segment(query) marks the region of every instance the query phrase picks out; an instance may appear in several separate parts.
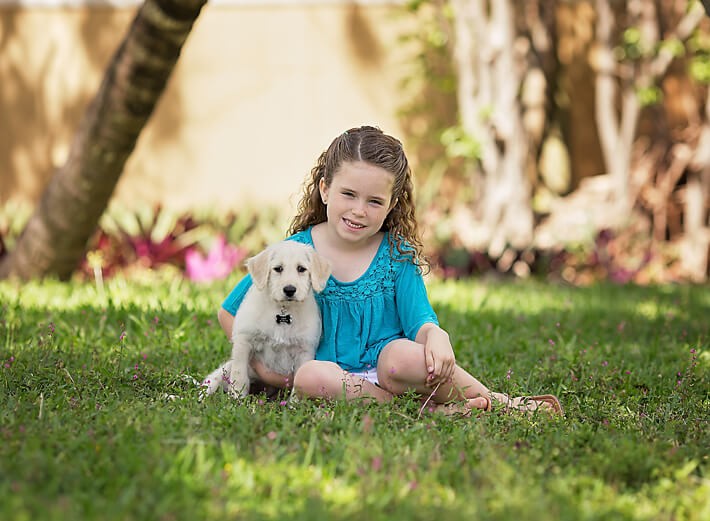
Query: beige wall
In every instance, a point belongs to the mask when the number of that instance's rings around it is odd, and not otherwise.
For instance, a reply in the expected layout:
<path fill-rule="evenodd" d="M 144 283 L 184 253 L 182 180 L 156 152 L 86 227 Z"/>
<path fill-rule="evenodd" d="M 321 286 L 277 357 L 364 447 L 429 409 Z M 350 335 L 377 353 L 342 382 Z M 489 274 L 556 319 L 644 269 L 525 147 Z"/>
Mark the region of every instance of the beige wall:
<path fill-rule="evenodd" d="M 387 132 L 402 136 L 396 115 L 402 99 L 399 83 L 408 70 L 406 51 L 394 47 L 407 22 L 395 5 L 356 5 L 346 2 L 335 4 L 274 5 L 270 7 L 207 5 L 188 40 L 167 89 L 127 165 L 116 192 L 116 199 L 126 205 L 159 201 L 174 209 L 222 209 L 264 203 L 294 207 L 301 183 L 318 155 L 335 135 L 354 125 L 375 124 Z M 10 199 L 35 201 L 54 166 L 62 164 L 73 132 L 102 77 L 103 70 L 134 14 L 134 8 L 0 8 L 0 204 Z"/>

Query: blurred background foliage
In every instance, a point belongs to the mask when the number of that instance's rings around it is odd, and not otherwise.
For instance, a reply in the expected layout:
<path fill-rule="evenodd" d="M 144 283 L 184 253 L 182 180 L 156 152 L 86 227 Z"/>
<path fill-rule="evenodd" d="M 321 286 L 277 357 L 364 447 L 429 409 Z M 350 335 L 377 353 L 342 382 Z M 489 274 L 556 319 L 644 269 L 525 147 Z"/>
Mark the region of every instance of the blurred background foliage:
<path fill-rule="evenodd" d="M 707 157 L 710 23 L 699 1 L 579 1 L 483 2 L 463 0 L 411 1 L 406 6 L 420 20 L 420 30 L 409 36 L 423 43 L 417 59 L 419 75 L 409 78 L 402 88 L 414 93 L 401 112 L 418 163 L 420 208 L 430 252 L 446 275 L 457 276 L 490 271 L 524 276 L 537 272 L 581 284 L 600 279 L 642 283 L 707 279 L 710 242 L 710 165 Z M 496 69 L 508 53 L 509 70 Z M 506 163 L 512 163 L 512 174 L 505 173 Z M 520 229 L 530 228 L 521 240 Z M 513 83 L 512 94 L 503 92 Z"/>
<path fill-rule="evenodd" d="M 417 49 L 410 73 L 401 84 L 403 105 L 398 110 L 417 177 L 418 208 L 427 253 L 435 263 L 435 274 L 444 277 L 496 274 L 520 277 L 541 276 L 581 285 L 604 279 L 621 283 L 706 282 L 709 273 L 710 223 L 710 21 L 700 2 L 671 0 L 583 1 L 448 0 L 404 1 L 400 15 L 417 19 L 416 28 L 402 37 L 401 44 Z M 91 239 L 76 275 L 111 275 L 118 270 L 174 266 L 194 280 L 218 279 L 267 244 L 282 238 L 291 217 L 276 209 L 244 208 L 226 216 L 206 212 L 179 216 L 159 207 L 130 212 L 109 206 Z M 0 212 L 0 257 L 11 252 L 32 210 L 9 205 Z"/>

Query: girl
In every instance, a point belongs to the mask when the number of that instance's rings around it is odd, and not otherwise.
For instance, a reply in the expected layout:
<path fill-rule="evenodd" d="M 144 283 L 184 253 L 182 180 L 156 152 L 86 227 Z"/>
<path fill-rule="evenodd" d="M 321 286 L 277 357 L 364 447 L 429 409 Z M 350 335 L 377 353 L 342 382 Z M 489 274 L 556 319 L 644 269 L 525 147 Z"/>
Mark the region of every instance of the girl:
<path fill-rule="evenodd" d="M 493 399 L 509 408 L 532 410 L 541 407 L 562 413 L 559 401 L 552 395 L 512 399 L 503 394 L 492 392 L 457 364 L 448 334 L 441 328 L 428 299 L 422 275 L 428 265 L 423 256 L 414 209 L 412 174 L 401 143 L 377 128 L 364 126 L 349 130 L 338 136 L 320 156 L 304 187 L 304 193 L 289 231 L 290 239 L 311 245 L 332 264 L 332 275 L 325 288 L 317 297 L 323 320 L 323 334 L 314 360 L 303 365 L 295 375 L 274 374 L 256 362 L 253 367 L 264 383 L 278 387 L 293 387 L 298 397 L 363 399 L 385 402 L 412 389 L 439 410 L 469 413 L 474 409 L 490 410 Z M 227 335 L 231 336 L 233 317 L 251 282 L 248 274 L 227 297 L 218 313 L 219 322 Z"/>

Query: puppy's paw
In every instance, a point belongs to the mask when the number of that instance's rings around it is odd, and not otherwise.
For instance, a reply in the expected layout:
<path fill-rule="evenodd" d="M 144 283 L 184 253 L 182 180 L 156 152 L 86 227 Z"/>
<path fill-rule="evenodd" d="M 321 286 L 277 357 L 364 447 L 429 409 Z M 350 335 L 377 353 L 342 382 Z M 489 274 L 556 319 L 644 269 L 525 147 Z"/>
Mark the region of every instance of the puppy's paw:
<path fill-rule="evenodd" d="M 228 387 L 228 393 L 231 398 L 236 399 L 241 399 L 246 397 L 249 391 L 249 382 L 231 381 Z"/>
<path fill-rule="evenodd" d="M 222 388 L 224 384 L 223 380 L 222 375 L 216 371 L 207 377 L 206 377 L 200 385 L 200 391 L 202 395 L 211 395 L 215 393 L 218 389 Z"/>

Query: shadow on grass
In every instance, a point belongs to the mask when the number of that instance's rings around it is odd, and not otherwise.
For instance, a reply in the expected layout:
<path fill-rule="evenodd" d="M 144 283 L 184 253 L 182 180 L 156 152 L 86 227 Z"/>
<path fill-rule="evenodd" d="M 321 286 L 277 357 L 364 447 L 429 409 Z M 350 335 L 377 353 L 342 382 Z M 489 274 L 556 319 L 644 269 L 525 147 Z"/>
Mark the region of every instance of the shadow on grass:
<path fill-rule="evenodd" d="M 558 285 L 466 282 L 430 284 L 430 294 L 442 325 L 450 332 L 459 363 L 492 389 L 512 393 L 556 392 L 563 401 L 568 415 L 563 420 L 490 413 L 477 419 L 417 418 L 418 402 L 405 398 L 388 407 L 303 402 L 290 406 L 261 402 L 257 396 L 239 404 L 223 396 L 198 403 L 193 384 L 180 375 L 204 376 L 228 354 L 228 345 L 214 315 L 225 289 L 178 286 L 169 291 L 159 286 L 113 294 L 101 305 L 90 290 L 59 285 L 26 288 L 21 296 L 0 285 L 0 364 L 0 394 L 6 403 L 1 412 L 0 477 L 0 493 L 13 498 L 0 512 L 73 513 L 82 518 L 106 518 L 106 508 L 117 507 L 115 518 L 195 517 L 207 510 L 268 516 L 349 512 L 356 518 L 371 518 L 373 501 L 394 517 L 426 518 L 435 508 L 459 518 L 533 519 L 545 512 L 567 512 L 570 518 L 584 517 L 590 504 L 604 514 L 624 513 L 630 499 L 668 509 L 657 516 L 696 504 L 706 483 L 709 409 L 707 358 L 694 356 L 709 352 L 710 299 L 705 288 L 673 287 L 646 288 L 605 286 L 577 289 Z"/>

